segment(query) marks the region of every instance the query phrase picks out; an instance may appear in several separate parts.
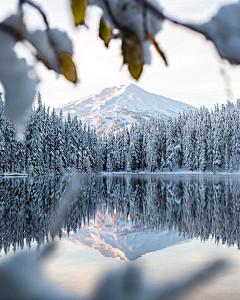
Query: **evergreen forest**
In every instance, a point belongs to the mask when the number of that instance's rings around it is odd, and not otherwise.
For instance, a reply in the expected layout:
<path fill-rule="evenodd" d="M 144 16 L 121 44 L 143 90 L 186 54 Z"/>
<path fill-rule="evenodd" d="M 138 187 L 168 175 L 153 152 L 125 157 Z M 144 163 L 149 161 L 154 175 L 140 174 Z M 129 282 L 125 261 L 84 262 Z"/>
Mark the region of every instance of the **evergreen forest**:
<path fill-rule="evenodd" d="M 239 171 L 240 163 L 240 100 L 235 104 L 228 102 L 220 107 L 216 104 L 213 110 L 203 107 L 198 110 L 181 113 L 176 118 L 162 119 L 154 119 L 142 121 L 123 128 L 119 131 L 97 136 L 95 129 L 90 128 L 87 124 L 83 125 L 77 117 L 71 118 L 69 114 L 66 120 L 61 112 L 58 116 L 55 109 L 51 110 L 43 105 L 39 93 L 37 108 L 33 110 L 26 127 L 24 138 L 18 139 L 16 129 L 4 114 L 4 101 L 0 98 L 0 174 L 10 173 L 47 174 L 60 174 L 76 172 L 85 173 L 112 172 L 133 172 L 144 171 L 148 172 L 171 171 L 186 168 L 191 171 L 199 171 L 204 172 L 208 170 L 214 173 L 222 171 L 229 172 Z"/>

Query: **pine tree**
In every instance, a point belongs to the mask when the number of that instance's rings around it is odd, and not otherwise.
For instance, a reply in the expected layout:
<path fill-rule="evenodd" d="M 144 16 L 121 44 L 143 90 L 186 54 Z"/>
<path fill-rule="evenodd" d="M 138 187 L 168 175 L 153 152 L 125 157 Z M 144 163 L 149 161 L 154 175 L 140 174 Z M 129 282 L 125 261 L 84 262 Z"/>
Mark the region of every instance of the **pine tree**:
<path fill-rule="evenodd" d="M 5 172 L 6 161 L 5 148 L 6 147 L 5 142 L 5 135 L 4 135 L 6 123 L 5 110 L 5 109 L 2 97 L 2 93 L 0 93 L 0 172 L 3 173 Z"/>
<path fill-rule="evenodd" d="M 57 121 L 56 135 L 55 152 L 55 158 L 56 156 L 55 163 L 55 173 L 58 174 L 62 174 L 64 173 L 64 169 L 66 165 L 66 160 L 65 141 L 65 133 L 63 119 L 63 115 L 62 111 L 60 111 L 60 115 L 58 120 Z"/>
<path fill-rule="evenodd" d="M 221 136 L 222 138 L 222 132 L 220 120 L 220 113 L 218 105 L 216 105 L 214 110 L 214 114 L 212 114 L 212 119 L 213 119 L 212 123 L 213 135 L 213 171 L 214 173 L 220 171 L 222 167 L 222 151 L 223 153 L 222 141 Z"/>
<path fill-rule="evenodd" d="M 190 113 L 188 117 L 188 119 L 185 125 L 184 132 L 184 160 L 186 165 L 189 169 L 189 170 L 193 171 L 194 167 L 194 154 L 195 148 L 194 150 L 195 140 L 195 135 L 193 122 L 192 117 L 192 113 Z"/>
<path fill-rule="evenodd" d="M 173 123 L 171 118 L 169 118 L 167 122 L 166 129 L 166 164 L 169 168 L 171 172 L 176 162 L 175 142 L 174 135 L 174 130 Z"/>
<path fill-rule="evenodd" d="M 204 124 L 201 124 L 200 131 L 200 140 L 199 144 L 200 144 L 199 163 L 199 169 L 203 172 L 205 172 L 207 165 L 206 148 L 206 135 L 205 128 Z"/>

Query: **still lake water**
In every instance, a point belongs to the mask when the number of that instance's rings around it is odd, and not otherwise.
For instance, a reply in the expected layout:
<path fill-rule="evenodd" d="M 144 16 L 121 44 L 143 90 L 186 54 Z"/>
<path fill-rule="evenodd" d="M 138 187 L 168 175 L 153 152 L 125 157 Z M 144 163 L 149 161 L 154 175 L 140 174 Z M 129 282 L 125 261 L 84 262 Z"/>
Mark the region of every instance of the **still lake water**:
<path fill-rule="evenodd" d="M 58 227 L 61 228 L 56 236 L 51 231 L 50 225 L 70 189 L 72 177 L 11 178 L 0 178 L 0 263 L 24 249 L 32 251 L 54 238 L 59 241 L 56 254 L 44 264 L 44 271 L 47 277 L 61 289 L 85 296 L 91 293 L 104 273 L 131 264 L 141 267 L 148 278 L 157 284 L 164 284 L 186 278 L 216 258 L 226 258 L 232 263 L 232 267 L 187 295 L 183 299 L 240 299 L 240 286 L 239 282 L 240 268 L 240 176 L 211 176 L 149 175 L 95 176 L 83 175 L 79 179 L 77 196 L 69 202 L 66 211 L 58 220 Z"/>

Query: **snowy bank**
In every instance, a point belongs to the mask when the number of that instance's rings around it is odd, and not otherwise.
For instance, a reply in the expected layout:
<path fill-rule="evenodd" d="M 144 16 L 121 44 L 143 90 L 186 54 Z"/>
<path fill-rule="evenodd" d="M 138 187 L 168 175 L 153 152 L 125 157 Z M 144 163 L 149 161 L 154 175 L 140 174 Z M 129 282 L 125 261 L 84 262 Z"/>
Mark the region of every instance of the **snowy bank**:
<path fill-rule="evenodd" d="M 26 173 L 11 173 L 5 172 L 7 173 L 0 174 L 0 176 L 7 177 L 28 177 L 28 174 Z"/>
<path fill-rule="evenodd" d="M 100 174 L 105 176 L 108 175 L 166 175 L 177 176 L 181 175 L 182 176 L 186 175 L 189 176 L 189 175 L 194 176 L 239 176 L 240 178 L 240 172 L 233 172 L 231 173 L 224 171 L 213 173 L 213 172 L 209 170 L 204 172 L 195 170 L 196 171 L 191 171 L 186 168 L 187 169 L 176 169 L 172 171 L 167 170 L 161 171 L 149 172 L 145 171 L 125 172 L 101 172 Z"/>

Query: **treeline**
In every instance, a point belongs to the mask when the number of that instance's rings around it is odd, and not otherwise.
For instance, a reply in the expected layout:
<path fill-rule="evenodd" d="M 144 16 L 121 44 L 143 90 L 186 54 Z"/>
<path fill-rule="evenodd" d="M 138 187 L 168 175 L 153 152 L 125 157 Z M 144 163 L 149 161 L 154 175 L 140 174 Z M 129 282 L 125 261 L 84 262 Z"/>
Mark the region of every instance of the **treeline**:
<path fill-rule="evenodd" d="M 107 171 L 124 171 L 147 170 L 152 172 L 166 168 L 171 171 L 175 168 L 187 167 L 191 171 L 195 170 L 202 171 L 210 170 L 214 172 L 224 171 L 231 172 L 239 170 L 240 162 L 240 100 L 235 104 L 228 102 L 220 108 L 217 104 L 214 109 L 210 111 L 204 107 L 199 110 L 191 111 L 181 114 L 176 118 L 169 118 L 167 122 L 157 119 L 152 120 L 132 125 L 129 129 L 125 128 L 121 131 L 115 134 L 110 134 L 105 142 L 106 146 L 103 152 L 105 155 L 103 169 Z"/>
<path fill-rule="evenodd" d="M 38 96 L 38 106 L 32 113 L 30 118 L 26 126 L 24 137 L 20 140 L 17 138 L 17 134 L 15 129 L 5 115 L 4 110 L 4 102 L 0 99 L 0 173 L 14 173 L 25 172 L 29 174 L 62 174 L 66 172 L 73 172 L 78 171 L 82 173 L 98 172 L 101 168 L 98 153 L 99 148 L 97 138 L 95 131 L 86 126 L 82 126 L 81 122 L 75 118 L 71 119 L 69 115 L 66 121 L 61 113 L 59 117 L 54 110 L 50 113 L 50 109 L 45 107 L 42 103 L 40 93 Z"/>
<path fill-rule="evenodd" d="M 220 108 L 217 104 L 214 109 L 210 111 L 204 107 L 199 110 L 191 111 L 181 114 L 176 118 L 170 118 L 166 121 L 158 119 L 140 122 L 124 128 L 118 132 L 98 137 L 94 129 L 90 129 L 85 123 L 84 127 L 76 117 L 64 119 L 61 112 L 59 117 L 53 109 L 52 113 L 42 104 L 40 95 L 38 95 L 38 107 L 34 110 L 26 127 L 25 137 L 21 140 L 17 139 L 15 130 L 4 114 L 4 103 L 0 101 L 0 173 L 13 172 L 26 172 L 30 174 L 61 174 L 68 172 L 92 173 L 105 171 L 110 172 L 127 171 L 125 172 L 146 171 L 154 172 L 163 169 L 172 171 L 177 168 L 187 167 L 191 171 L 195 170 L 204 171 L 209 170 L 215 172 L 224 171 L 231 172 L 239 170 L 240 162 L 240 100 L 235 104 L 228 102 Z"/>

